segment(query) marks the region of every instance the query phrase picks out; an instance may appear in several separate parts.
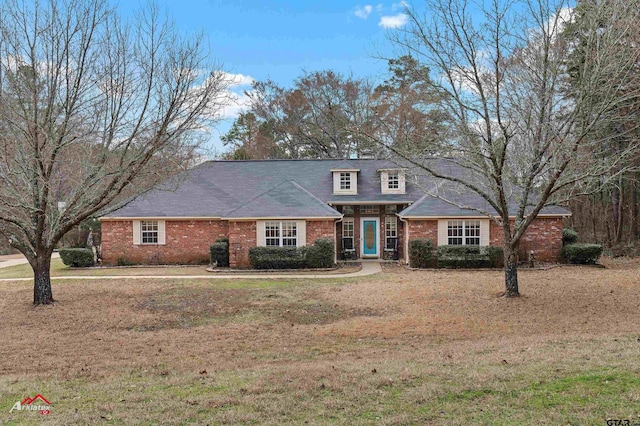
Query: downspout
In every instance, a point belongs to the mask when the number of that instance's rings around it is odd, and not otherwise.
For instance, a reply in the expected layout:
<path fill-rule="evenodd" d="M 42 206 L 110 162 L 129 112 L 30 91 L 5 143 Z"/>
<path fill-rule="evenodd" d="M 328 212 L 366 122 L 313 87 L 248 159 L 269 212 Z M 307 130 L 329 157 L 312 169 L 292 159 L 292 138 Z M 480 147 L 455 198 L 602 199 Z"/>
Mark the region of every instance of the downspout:
<path fill-rule="evenodd" d="M 400 221 L 404 223 L 404 230 L 405 236 L 404 240 L 405 252 L 405 264 L 409 264 L 409 253 L 408 249 L 409 241 L 408 234 L 409 230 L 408 221 L 404 219 L 397 213 L 396 214 Z"/>

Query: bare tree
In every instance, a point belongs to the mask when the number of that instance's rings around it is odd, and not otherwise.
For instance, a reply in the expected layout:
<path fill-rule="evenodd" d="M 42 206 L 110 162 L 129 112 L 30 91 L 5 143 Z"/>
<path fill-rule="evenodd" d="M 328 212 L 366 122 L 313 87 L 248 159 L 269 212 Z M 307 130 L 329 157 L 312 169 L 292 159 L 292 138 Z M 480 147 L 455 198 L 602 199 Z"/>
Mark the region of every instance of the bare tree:
<path fill-rule="evenodd" d="M 49 0 L 39 1 L 8 0 L 0 6 L 0 195 L 0 233 L 8 237 L 12 246 L 25 255 L 34 271 L 34 304 L 48 304 L 54 301 L 50 281 L 50 259 L 56 243 L 73 227 L 92 215 L 109 212 L 187 165 L 206 136 L 207 126 L 215 119 L 222 103 L 227 83 L 225 75 L 208 61 L 202 37 L 184 38 L 178 35 L 169 21 L 163 18 L 155 6 L 149 4 L 137 17 L 134 25 L 124 22 L 103 0 Z"/>
<path fill-rule="evenodd" d="M 437 167 L 443 163 L 418 159 L 412 150 L 390 149 L 436 180 L 449 183 L 438 187 L 437 195 L 462 208 L 478 211 L 491 217 L 502 228 L 505 263 L 505 296 L 518 296 L 517 251 L 521 238 L 533 220 L 546 206 L 558 202 L 566 189 L 578 182 L 594 181 L 610 172 L 612 163 L 629 165 L 631 149 L 620 150 L 615 156 L 604 155 L 610 134 L 597 131 L 604 126 L 612 126 L 617 119 L 615 106 L 638 97 L 637 90 L 618 91 L 619 82 L 628 80 L 638 62 L 638 49 L 621 49 L 620 40 L 627 39 L 632 27 L 637 25 L 640 9 L 637 1 L 605 0 L 586 12 L 582 47 L 585 53 L 579 78 L 568 85 L 567 59 L 575 47 L 573 35 L 562 31 L 573 15 L 572 3 L 562 0 L 473 2 L 469 0 L 427 0 L 424 15 L 407 6 L 408 27 L 390 34 L 393 42 L 431 70 L 431 85 L 439 92 L 455 136 L 448 139 L 449 167 Z M 471 206 L 455 194 L 456 190 L 475 194 L 484 201 Z"/>

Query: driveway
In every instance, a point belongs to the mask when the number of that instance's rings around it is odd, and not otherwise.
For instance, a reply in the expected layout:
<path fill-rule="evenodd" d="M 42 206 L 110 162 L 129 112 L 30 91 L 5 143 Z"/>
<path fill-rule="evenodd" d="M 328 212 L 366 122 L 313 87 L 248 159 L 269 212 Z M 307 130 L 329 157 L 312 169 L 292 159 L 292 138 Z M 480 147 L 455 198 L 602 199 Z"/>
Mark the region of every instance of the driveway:
<path fill-rule="evenodd" d="M 23 255 L 19 254 L 9 255 L 0 256 L 0 268 L 2 268 L 19 265 L 26 264 L 28 263 L 27 259 Z M 53 253 L 52 259 L 59 258 L 59 253 Z"/>

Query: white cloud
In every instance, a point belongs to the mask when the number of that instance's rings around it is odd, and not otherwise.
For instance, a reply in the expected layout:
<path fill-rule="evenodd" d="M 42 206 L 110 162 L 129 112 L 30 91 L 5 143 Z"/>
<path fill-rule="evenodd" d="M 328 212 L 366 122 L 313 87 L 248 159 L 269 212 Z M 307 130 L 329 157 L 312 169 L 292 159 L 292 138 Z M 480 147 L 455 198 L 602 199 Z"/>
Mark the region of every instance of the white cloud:
<path fill-rule="evenodd" d="M 354 13 L 356 17 L 363 19 L 367 19 L 367 18 L 371 13 L 373 9 L 373 5 L 366 5 L 362 7 L 357 6 Z"/>
<path fill-rule="evenodd" d="M 381 3 L 379 3 L 375 8 L 376 12 L 380 13 L 381 12 L 383 8 L 383 4 Z"/>
<path fill-rule="evenodd" d="M 245 91 L 249 90 L 251 85 L 256 80 L 252 77 L 244 74 L 225 73 L 225 77 L 229 83 L 227 90 L 222 96 L 221 109 L 219 113 L 219 117 L 224 120 L 232 120 L 238 117 L 241 113 L 246 111 L 250 106 L 250 98 L 246 95 Z"/>
<path fill-rule="evenodd" d="M 409 5 L 404 1 L 401 1 L 397 3 L 392 3 L 391 10 L 394 12 L 400 9 L 403 10 Z"/>
<path fill-rule="evenodd" d="M 228 120 L 234 120 L 242 113 L 246 111 L 250 108 L 250 98 L 245 93 L 241 93 L 229 92 L 226 101 L 226 105 L 223 106 L 219 114 L 221 119 Z"/>
<path fill-rule="evenodd" d="M 390 16 L 382 16 L 380 20 L 378 25 L 384 28 L 398 28 L 403 26 L 408 23 L 408 15 L 402 13 Z"/>
<path fill-rule="evenodd" d="M 225 73 L 227 78 L 230 83 L 230 87 L 249 86 L 255 81 L 252 77 L 245 75 L 241 74 Z"/>

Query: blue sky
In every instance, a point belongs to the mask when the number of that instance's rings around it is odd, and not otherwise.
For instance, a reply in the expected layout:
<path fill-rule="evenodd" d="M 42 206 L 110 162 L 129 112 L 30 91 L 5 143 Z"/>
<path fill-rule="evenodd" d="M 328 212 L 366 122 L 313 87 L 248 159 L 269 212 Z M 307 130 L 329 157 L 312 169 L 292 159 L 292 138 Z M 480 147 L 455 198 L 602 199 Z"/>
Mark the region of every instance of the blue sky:
<path fill-rule="evenodd" d="M 179 32 L 188 33 L 203 30 L 207 34 L 214 57 L 222 64 L 225 71 L 239 75 L 236 79 L 238 83 L 250 83 L 251 79 L 262 80 L 269 78 L 284 86 L 289 86 L 304 70 L 311 71 L 329 69 L 345 74 L 351 73 L 355 76 L 382 79 L 387 68 L 386 62 L 376 57 L 394 57 L 392 48 L 386 39 L 386 32 L 405 23 L 400 2 L 374 3 L 343 1 L 274 0 L 270 1 L 248 0 L 225 1 L 215 0 L 159 0 L 159 4 L 173 17 Z M 212 146 L 220 151 L 219 135 L 226 133 L 240 108 L 232 107 L 227 110 L 227 117 L 212 134 Z M 146 0 L 112 0 L 125 17 L 146 4 Z M 239 95 L 250 86 L 239 84 L 232 89 Z"/>

